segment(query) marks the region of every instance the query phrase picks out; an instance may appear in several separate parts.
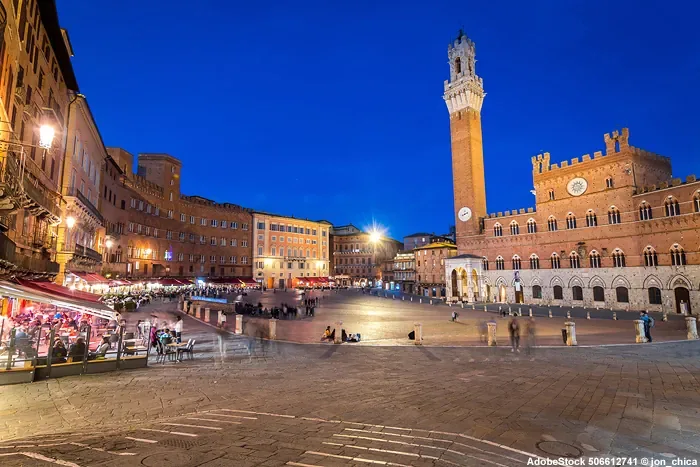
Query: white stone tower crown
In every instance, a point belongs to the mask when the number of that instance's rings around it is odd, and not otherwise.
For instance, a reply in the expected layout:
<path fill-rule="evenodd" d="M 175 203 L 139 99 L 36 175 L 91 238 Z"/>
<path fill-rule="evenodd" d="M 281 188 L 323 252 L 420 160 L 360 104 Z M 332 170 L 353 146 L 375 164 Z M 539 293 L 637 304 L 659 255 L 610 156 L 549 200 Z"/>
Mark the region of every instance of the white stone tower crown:
<path fill-rule="evenodd" d="M 460 30 L 458 37 L 448 48 L 448 56 L 450 68 L 450 79 L 444 82 L 444 98 L 450 114 L 463 110 L 472 110 L 480 113 L 485 95 L 482 78 L 476 75 L 475 68 L 475 44 Z"/>

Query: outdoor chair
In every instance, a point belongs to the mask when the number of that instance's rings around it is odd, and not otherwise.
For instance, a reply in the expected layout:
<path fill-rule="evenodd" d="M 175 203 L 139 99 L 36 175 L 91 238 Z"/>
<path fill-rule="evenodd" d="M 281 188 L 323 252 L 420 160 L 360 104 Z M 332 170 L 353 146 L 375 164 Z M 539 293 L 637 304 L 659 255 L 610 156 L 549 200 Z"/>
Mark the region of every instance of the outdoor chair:
<path fill-rule="evenodd" d="M 157 353 L 156 363 L 160 362 L 164 364 L 167 358 L 172 356 L 175 352 L 171 350 L 161 342 L 158 340 L 156 345 Z"/>
<path fill-rule="evenodd" d="M 183 353 L 187 354 L 189 359 L 192 359 L 194 351 L 193 352 L 194 345 L 197 341 L 193 339 L 190 339 L 185 347 L 178 349 L 178 359 L 181 359 L 181 354 Z"/>

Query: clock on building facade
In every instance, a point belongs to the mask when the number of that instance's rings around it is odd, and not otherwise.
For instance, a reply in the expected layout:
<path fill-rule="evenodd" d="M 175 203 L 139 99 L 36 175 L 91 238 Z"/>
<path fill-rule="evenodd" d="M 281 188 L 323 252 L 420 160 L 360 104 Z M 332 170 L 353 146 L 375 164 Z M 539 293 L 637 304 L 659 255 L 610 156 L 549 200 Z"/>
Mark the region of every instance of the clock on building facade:
<path fill-rule="evenodd" d="M 567 190 L 570 195 L 575 196 L 579 196 L 583 194 L 587 189 L 587 181 L 583 178 L 577 177 L 568 182 L 567 186 Z"/>
<path fill-rule="evenodd" d="M 472 215 L 472 210 L 468 207 L 462 207 L 458 212 L 458 217 L 461 221 L 465 222 L 471 219 Z"/>

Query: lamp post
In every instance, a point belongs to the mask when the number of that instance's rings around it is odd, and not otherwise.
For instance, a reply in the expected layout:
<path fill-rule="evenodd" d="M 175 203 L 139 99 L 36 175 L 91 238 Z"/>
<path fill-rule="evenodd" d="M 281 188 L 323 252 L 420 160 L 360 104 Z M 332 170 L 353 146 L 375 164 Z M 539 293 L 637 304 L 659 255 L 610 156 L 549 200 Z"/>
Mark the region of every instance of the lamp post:
<path fill-rule="evenodd" d="M 374 273 L 374 269 L 376 266 L 376 250 L 377 246 L 381 240 L 382 236 L 380 232 L 376 229 L 372 231 L 371 230 L 369 240 L 372 245 L 372 263 L 371 274 L 374 276 L 372 285 L 375 285 L 376 281 L 376 276 Z"/>
<path fill-rule="evenodd" d="M 110 254 L 111 252 L 111 248 L 113 245 L 113 241 L 109 238 L 107 238 L 105 242 L 105 246 L 107 250 L 106 255 L 106 262 L 109 263 Z"/>

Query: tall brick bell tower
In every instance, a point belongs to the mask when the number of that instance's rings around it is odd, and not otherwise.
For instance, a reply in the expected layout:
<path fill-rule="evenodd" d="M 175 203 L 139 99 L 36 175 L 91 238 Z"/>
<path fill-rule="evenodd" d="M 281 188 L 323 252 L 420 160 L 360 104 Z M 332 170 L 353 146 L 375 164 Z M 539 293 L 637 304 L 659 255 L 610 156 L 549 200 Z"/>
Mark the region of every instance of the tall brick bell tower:
<path fill-rule="evenodd" d="M 468 244 L 475 235 L 479 235 L 481 219 L 486 216 L 486 201 L 481 122 L 480 114 L 484 97 L 483 80 L 475 74 L 475 44 L 460 30 L 458 37 L 448 48 L 448 54 L 450 69 L 450 80 L 444 82 L 444 97 L 450 116 L 452 163 L 456 236 L 459 254 L 468 253 Z"/>

